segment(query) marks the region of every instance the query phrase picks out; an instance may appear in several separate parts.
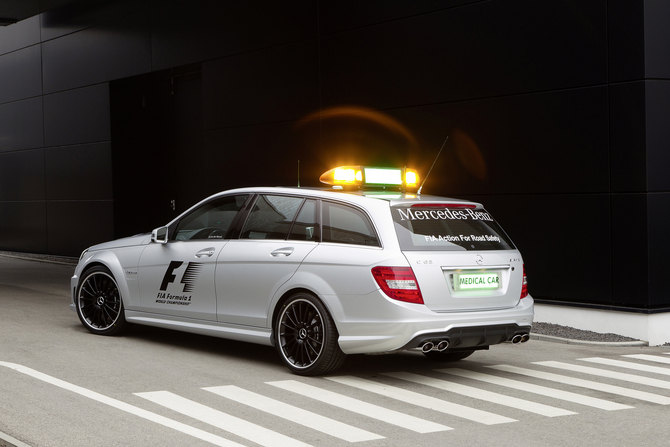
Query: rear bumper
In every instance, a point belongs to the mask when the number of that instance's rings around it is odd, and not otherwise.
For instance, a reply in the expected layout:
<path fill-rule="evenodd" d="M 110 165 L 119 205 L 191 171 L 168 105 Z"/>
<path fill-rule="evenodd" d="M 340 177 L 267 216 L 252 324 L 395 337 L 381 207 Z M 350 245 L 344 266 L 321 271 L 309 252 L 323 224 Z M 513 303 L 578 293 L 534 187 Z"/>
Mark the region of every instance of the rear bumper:
<path fill-rule="evenodd" d="M 431 342 L 436 345 L 439 342 L 445 340 L 449 342 L 449 351 L 467 349 L 479 349 L 493 345 L 509 341 L 516 335 L 528 334 L 530 330 L 530 326 L 521 326 L 517 324 L 506 324 L 500 325 L 465 327 L 453 328 L 449 331 L 443 332 L 428 333 L 417 336 L 400 349 L 411 349 L 423 346 L 426 342 Z"/>
<path fill-rule="evenodd" d="M 403 305 L 401 310 L 396 307 L 395 315 L 386 314 L 387 318 L 383 318 L 383 308 L 378 309 L 377 318 L 353 321 L 335 316 L 340 336 L 338 342 L 344 354 L 384 353 L 416 348 L 428 341 L 449 340 L 449 349 L 478 349 L 512 340 L 515 335 L 530 333 L 534 314 L 534 302 L 531 295 L 519 301 L 516 307 L 506 309 L 464 312 L 446 312 L 438 313 L 427 310 L 425 306 L 417 305 Z"/>

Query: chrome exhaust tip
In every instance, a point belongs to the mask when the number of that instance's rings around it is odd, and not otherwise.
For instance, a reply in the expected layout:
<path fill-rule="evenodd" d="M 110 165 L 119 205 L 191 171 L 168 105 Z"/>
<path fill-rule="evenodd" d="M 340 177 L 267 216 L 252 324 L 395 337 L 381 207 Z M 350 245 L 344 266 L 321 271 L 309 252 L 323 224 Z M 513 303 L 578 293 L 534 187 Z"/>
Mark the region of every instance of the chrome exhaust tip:
<path fill-rule="evenodd" d="M 426 353 L 434 349 L 434 344 L 431 342 L 426 342 L 421 348 L 422 352 Z"/>
<path fill-rule="evenodd" d="M 521 342 L 523 337 L 523 336 L 518 334 L 514 336 L 511 341 L 513 344 L 517 344 Z"/>
<path fill-rule="evenodd" d="M 527 333 L 522 335 L 521 342 L 522 343 L 528 342 L 530 339 L 530 334 Z"/>
<path fill-rule="evenodd" d="M 449 346 L 449 341 L 447 340 L 443 340 L 439 342 L 435 348 L 436 350 L 441 352 L 446 350 Z"/>

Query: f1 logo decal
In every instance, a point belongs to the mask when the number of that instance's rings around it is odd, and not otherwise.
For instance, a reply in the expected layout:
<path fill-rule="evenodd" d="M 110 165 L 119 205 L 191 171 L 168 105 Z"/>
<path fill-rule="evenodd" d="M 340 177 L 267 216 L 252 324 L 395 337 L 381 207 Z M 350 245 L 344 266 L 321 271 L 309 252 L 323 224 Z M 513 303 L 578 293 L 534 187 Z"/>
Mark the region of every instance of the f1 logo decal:
<path fill-rule="evenodd" d="M 184 285 L 183 292 L 187 293 L 192 291 L 202 268 L 202 264 L 197 262 L 189 262 L 182 276 L 180 283 Z M 184 261 L 171 261 L 166 271 L 160 287 L 160 291 L 166 291 L 169 284 L 175 282 L 176 278 L 174 271 L 181 267 Z"/>

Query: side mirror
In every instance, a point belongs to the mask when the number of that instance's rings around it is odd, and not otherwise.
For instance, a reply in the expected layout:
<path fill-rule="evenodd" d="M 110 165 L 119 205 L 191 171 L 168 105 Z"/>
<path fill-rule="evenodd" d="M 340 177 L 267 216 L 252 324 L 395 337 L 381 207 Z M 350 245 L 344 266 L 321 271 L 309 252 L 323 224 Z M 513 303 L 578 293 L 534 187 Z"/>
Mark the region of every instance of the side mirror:
<path fill-rule="evenodd" d="M 151 240 L 152 242 L 162 244 L 167 244 L 168 240 L 168 227 L 166 226 L 167 227 L 162 227 L 155 229 L 152 231 Z"/>

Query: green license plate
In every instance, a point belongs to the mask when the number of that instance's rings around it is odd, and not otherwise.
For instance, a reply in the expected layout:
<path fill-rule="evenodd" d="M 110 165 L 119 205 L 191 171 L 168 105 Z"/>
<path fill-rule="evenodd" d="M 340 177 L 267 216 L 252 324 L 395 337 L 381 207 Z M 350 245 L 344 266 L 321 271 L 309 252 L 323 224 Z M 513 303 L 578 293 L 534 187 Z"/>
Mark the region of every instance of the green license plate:
<path fill-rule="evenodd" d="M 500 275 L 496 272 L 487 272 L 483 273 L 454 273 L 454 290 L 488 290 L 500 288 Z"/>

